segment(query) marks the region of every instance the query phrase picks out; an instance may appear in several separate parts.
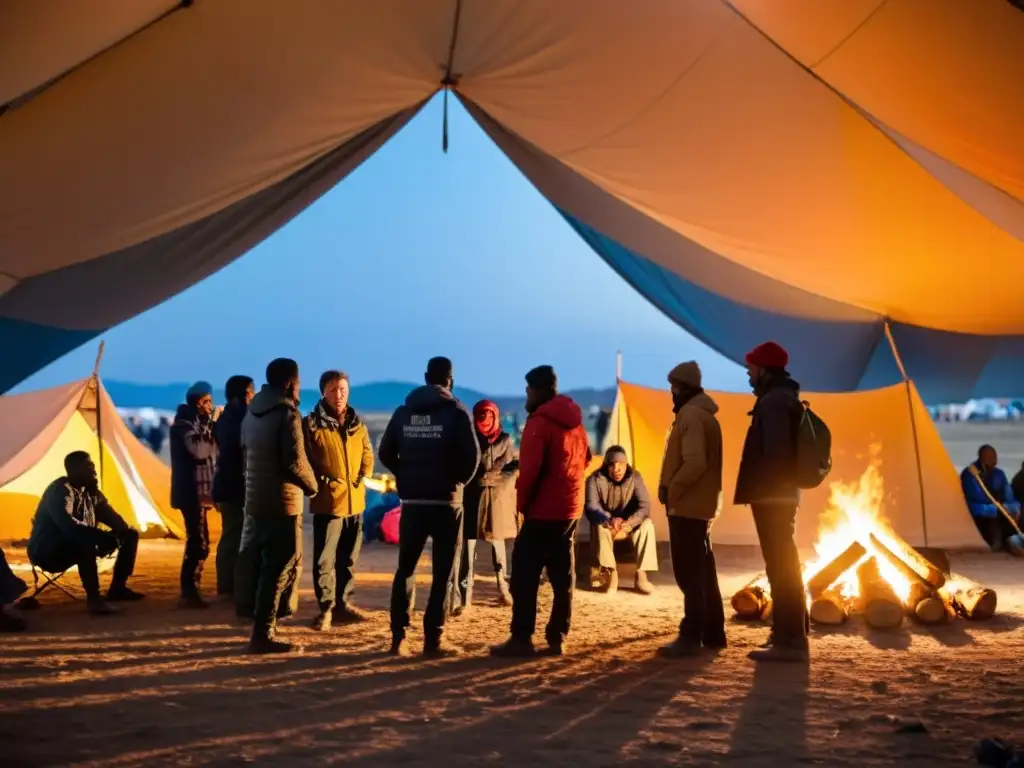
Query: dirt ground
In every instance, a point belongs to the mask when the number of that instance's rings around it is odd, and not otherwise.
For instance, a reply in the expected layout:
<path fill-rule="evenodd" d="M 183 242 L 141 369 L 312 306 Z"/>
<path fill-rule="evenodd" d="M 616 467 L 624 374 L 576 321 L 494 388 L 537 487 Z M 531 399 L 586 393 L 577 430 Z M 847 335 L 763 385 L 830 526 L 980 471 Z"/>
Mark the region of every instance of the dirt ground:
<path fill-rule="evenodd" d="M 174 608 L 180 543 L 152 540 L 142 544 L 134 585 L 150 597 L 117 617 L 89 617 L 80 603 L 49 592 L 25 635 L 0 637 L 0 761 L 4 766 L 303 765 L 610 765 L 625 764 L 781 766 L 803 764 L 842 766 L 971 764 L 970 745 L 982 734 L 1024 739 L 1024 588 L 1024 564 L 999 554 L 955 557 L 954 568 L 998 590 L 1000 613 L 990 622 L 877 634 L 856 623 L 835 632 L 814 631 L 811 667 L 755 666 L 745 654 L 767 636 L 764 625 L 729 623 L 730 648 L 716 656 L 670 662 L 655 658 L 654 649 L 671 638 L 680 617 L 680 597 L 665 569 L 655 578 L 660 590 L 649 598 L 624 590 L 614 597 L 577 591 L 570 656 L 515 662 L 488 659 L 486 648 L 506 637 L 508 610 L 496 606 L 496 589 L 485 575 L 478 583 L 479 604 L 450 626 L 449 636 L 468 653 L 449 660 L 393 659 L 385 655 L 389 635 L 385 611 L 396 550 L 381 544 L 366 547 L 357 589 L 358 603 L 374 612 L 371 623 L 319 635 L 305 627 L 313 612 L 309 570 L 303 573 L 303 605 L 297 620 L 286 625 L 282 633 L 306 646 L 303 656 L 259 659 L 242 653 L 248 629 L 235 622 L 230 605 L 220 604 L 201 614 Z M 718 553 L 723 591 L 727 598 L 762 566 L 756 551 L 723 547 Z M 426 599 L 425 578 L 418 592 L 419 609 Z"/>

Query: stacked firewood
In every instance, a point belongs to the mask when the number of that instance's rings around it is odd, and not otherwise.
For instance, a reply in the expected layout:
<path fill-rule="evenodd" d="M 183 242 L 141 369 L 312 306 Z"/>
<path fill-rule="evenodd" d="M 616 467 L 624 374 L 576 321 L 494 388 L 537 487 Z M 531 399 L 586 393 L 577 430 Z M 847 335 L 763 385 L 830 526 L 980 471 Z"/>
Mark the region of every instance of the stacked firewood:
<path fill-rule="evenodd" d="M 967 578 L 942 570 L 909 546 L 900 547 L 898 553 L 872 533 L 870 537 L 871 554 L 859 541 L 854 541 L 831 561 L 806 578 L 810 619 L 817 624 L 832 625 L 842 624 L 853 614 L 863 615 L 867 624 L 875 629 L 895 629 L 901 626 L 905 617 L 924 624 L 942 624 L 959 617 L 970 620 L 985 620 L 994 616 L 998 597 L 994 591 Z M 746 585 L 733 596 L 732 605 L 739 618 L 750 620 L 765 619 L 771 614 L 772 604 L 767 579 L 763 573 Z M 909 596 L 902 601 L 881 573 L 879 559 L 898 573 L 911 584 Z M 854 567 L 858 588 L 856 597 L 845 596 L 840 585 L 841 577 Z"/>

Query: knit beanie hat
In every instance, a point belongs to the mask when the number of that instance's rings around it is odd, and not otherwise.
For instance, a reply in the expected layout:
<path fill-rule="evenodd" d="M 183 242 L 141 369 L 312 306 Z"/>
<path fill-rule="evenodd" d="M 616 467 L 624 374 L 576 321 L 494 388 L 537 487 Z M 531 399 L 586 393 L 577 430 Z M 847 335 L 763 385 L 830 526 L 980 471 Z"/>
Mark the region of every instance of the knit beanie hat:
<path fill-rule="evenodd" d="M 701 388 L 702 384 L 702 374 L 698 363 L 694 361 L 688 361 L 679 364 L 672 369 L 668 375 L 668 381 L 670 386 L 674 385 L 682 388 L 697 389 Z"/>
<path fill-rule="evenodd" d="M 774 341 L 768 341 L 756 347 L 745 356 L 745 361 L 748 365 L 755 366 L 759 368 L 782 369 L 788 365 L 789 356 L 785 349 Z"/>
<path fill-rule="evenodd" d="M 197 401 L 208 395 L 212 396 L 212 384 L 202 380 L 194 383 L 186 392 L 186 400 L 192 402 Z"/>
<path fill-rule="evenodd" d="M 604 460 L 604 464 L 609 464 L 621 461 L 622 462 L 629 462 L 625 450 L 621 446 L 615 445 L 609 447 L 605 453 Z"/>
<path fill-rule="evenodd" d="M 548 365 L 541 365 L 529 371 L 525 377 L 526 382 L 530 388 L 537 390 L 546 390 L 553 391 L 557 390 L 557 376 L 552 366 Z"/>

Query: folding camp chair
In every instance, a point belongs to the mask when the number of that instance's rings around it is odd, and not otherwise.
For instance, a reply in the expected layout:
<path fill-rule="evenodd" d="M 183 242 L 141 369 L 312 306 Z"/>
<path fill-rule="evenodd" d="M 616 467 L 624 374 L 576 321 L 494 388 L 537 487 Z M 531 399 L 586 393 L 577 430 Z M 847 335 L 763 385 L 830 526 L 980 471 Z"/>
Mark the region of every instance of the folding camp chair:
<path fill-rule="evenodd" d="M 73 565 L 63 571 L 57 572 L 46 571 L 33 563 L 31 569 L 33 580 L 33 589 L 31 593 L 18 601 L 20 607 L 28 609 L 37 608 L 39 604 L 38 596 L 51 587 L 55 587 L 73 600 L 81 599 L 75 592 L 82 592 L 81 586 L 75 587 L 64 579 L 70 574 L 77 571 L 77 566 Z M 116 551 L 110 555 L 97 560 L 97 570 L 101 574 L 111 569 L 116 559 Z"/>

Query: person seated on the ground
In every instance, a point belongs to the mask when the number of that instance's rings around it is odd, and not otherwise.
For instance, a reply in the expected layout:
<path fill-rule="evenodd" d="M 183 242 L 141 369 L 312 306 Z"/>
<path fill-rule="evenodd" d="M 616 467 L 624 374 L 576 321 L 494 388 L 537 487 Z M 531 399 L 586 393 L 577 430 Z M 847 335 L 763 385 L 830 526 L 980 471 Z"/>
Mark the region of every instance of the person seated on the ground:
<path fill-rule="evenodd" d="M 1017 554 L 1024 554 L 1013 537 L 1017 534 L 1014 526 L 1000 510 L 996 502 L 1019 523 L 1021 508 L 1020 504 L 1014 497 L 1012 488 L 1004 472 L 998 468 L 998 458 L 996 450 L 988 444 L 979 447 L 977 460 L 963 470 L 961 474 L 961 483 L 967 506 L 980 533 L 993 551 L 1007 550 Z"/>
<path fill-rule="evenodd" d="M 1019 504 L 1024 498 L 1024 462 L 1022 462 L 1021 468 L 1014 476 L 1011 482 L 1011 488 L 1014 498 Z"/>
<path fill-rule="evenodd" d="M 26 583 L 13 573 L 5 558 L 4 552 L 0 548 L 0 632 L 17 632 L 26 630 L 26 621 L 16 606 L 16 602 L 27 589 Z"/>
<path fill-rule="evenodd" d="M 59 574 L 76 565 L 87 599 L 87 607 L 93 614 L 107 614 L 117 612 L 109 602 L 140 600 L 145 596 L 127 587 L 127 581 L 133 572 L 138 548 L 139 533 L 130 527 L 111 506 L 99 488 L 96 468 L 89 454 L 83 451 L 74 451 L 66 456 L 64 463 L 66 475 L 55 480 L 44 491 L 36 511 L 27 550 L 30 563 L 46 572 Z M 97 558 L 109 556 L 117 552 L 111 583 L 104 601 L 100 591 Z"/>
<path fill-rule="evenodd" d="M 636 561 L 635 589 L 642 594 L 651 594 L 654 588 L 646 574 L 658 570 L 655 530 L 651 518 L 651 503 L 649 493 L 639 472 L 629 465 L 625 451 L 621 446 L 612 446 L 606 451 L 603 466 L 587 479 L 585 513 L 591 526 L 591 548 L 598 566 L 609 574 L 604 592 L 614 594 L 618 588 L 618 575 L 613 542 L 630 538 L 635 551 Z"/>

